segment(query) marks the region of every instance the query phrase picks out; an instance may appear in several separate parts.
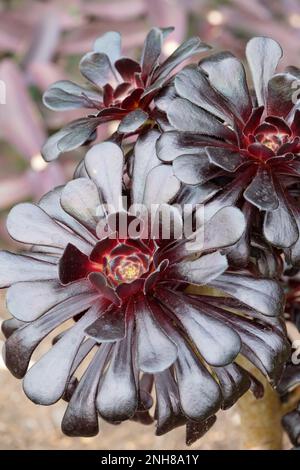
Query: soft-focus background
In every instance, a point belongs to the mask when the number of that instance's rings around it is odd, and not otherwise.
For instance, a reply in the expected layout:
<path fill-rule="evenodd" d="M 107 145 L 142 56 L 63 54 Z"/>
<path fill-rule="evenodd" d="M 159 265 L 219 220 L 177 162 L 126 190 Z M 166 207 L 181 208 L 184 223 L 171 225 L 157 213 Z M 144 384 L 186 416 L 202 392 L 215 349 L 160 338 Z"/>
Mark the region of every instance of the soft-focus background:
<path fill-rule="evenodd" d="M 38 200 L 41 195 L 53 187 L 61 184 L 71 176 L 76 164 L 82 156 L 82 150 L 65 156 L 58 162 L 47 164 L 40 157 L 40 149 L 46 137 L 71 120 L 80 116 L 80 112 L 55 113 L 45 109 L 41 101 L 42 93 L 54 81 L 66 78 L 79 80 L 78 63 L 81 56 L 90 49 L 95 38 L 109 30 L 117 30 L 123 34 L 123 45 L 126 55 L 138 55 L 145 36 L 150 26 L 175 26 L 176 30 L 164 44 L 164 54 L 169 54 L 188 36 L 197 35 L 217 49 L 228 49 L 243 58 L 245 42 L 253 35 L 268 35 L 279 41 L 284 49 L 284 59 L 281 66 L 292 64 L 300 66 L 300 0 L 187 0 L 0 0 L 0 248 L 11 247 L 5 228 L 5 218 L 13 204 L 26 200 Z M 59 427 L 65 404 L 61 403 L 49 408 L 38 407 L 27 400 L 22 391 L 21 383 L 11 377 L 0 359 L 0 449 L 165 449 L 184 449 L 184 429 L 178 429 L 161 438 L 154 437 L 152 426 L 146 427 L 133 423 L 127 423 L 117 427 L 102 423 L 100 436 L 89 439 L 71 439 L 62 435 Z M 210 449 L 235 449 L 240 447 L 239 414 L 234 407 L 220 416 L 217 425 L 199 442 L 194 444 L 193 448 Z M 2 293 L 0 300 L 0 320 L 7 317 Z M 100 138 L 105 136 L 110 128 L 102 127 Z"/>

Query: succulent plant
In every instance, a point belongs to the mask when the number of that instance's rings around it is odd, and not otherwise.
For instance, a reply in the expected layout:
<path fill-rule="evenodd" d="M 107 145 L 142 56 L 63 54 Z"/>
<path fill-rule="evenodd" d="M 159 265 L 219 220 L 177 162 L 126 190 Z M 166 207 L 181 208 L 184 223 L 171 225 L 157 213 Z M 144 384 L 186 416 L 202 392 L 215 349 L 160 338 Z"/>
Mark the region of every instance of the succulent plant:
<path fill-rule="evenodd" d="M 21 254 L 1 252 L 0 287 L 8 287 L 7 305 L 14 318 L 3 323 L 3 331 L 8 337 L 5 348 L 5 361 L 10 371 L 19 378 L 24 377 L 24 392 L 37 404 L 50 405 L 64 396 L 70 401 L 61 425 L 65 434 L 89 436 L 98 433 L 98 414 L 110 422 L 120 422 L 129 419 L 146 420 L 145 414 L 152 405 L 151 388 L 155 385 L 157 434 L 162 434 L 181 424 L 187 424 L 187 442 L 191 443 L 213 424 L 217 410 L 229 408 L 250 387 L 258 397 L 263 392 L 256 380 L 235 361 L 239 353 L 248 358 L 275 384 L 279 380 L 289 349 L 280 315 L 283 307 L 282 289 L 276 281 L 255 277 L 249 272 L 232 271 L 222 250 L 235 243 L 242 236 L 245 226 L 243 214 L 237 209 L 229 207 L 221 209 L 206 224 L 202 239 L 152 236 L 141 229 L 140 236 L 129 234 L 130 225 L 144 226 L 149 217 L 134 215 L 118 208 L 120 197 L 127 197 L 131 203 L 170 208 L 176 226 L 182 221 L 177 206 L 171 205 L 180 189 L 180 184 L 173 175 L 171 166 L 158 164 L 155 147 L 159 134 L 156 130 L 140 136 L 135 146 L 133 173 L 129 185 L 123 175 L 124 159 L 121 148 L 112 142 L 105 142 L 94 146 L 87 152 L 79 177 L 45 195 L 38 205 L 27 203 L 16 206 L 8 216 L 7 228 L 13 238 L 32 247 Z M 50 349 L 27 371 L 32 353 L 43 339 L 61 325 L 65 326 Z M 76 378 L 77 368 L 92 349 L 95 353 L 79 382 Z M 213 288 L 213 292 L 202 290 L 204 285 Z M 198 285 L 197 292 L 185 290 Z M 127 235 L 120 231 L 125 222 L 126 230 Z"/>
<path fill-rule="evenodd" d="M 298 69 L 290 66 L 284 73 L 276 73 L 276 67 L 282 55 L 281 47 L 273 40 L 268 38 L 253 38 L 247 43 L 246 53 L 254 85 L 254 92 L 248 87 L 244 65 L 228 51 L 210 55 L 198 64 L 189 66 L 177 74 L 172 84 L 162 94 L 157 101 L 157 106 L 166 111 L 172 129 L 164 133 L 158 143 L 158 155 L 164 162 L 172 162 L 175 175 L 185 184 L 195 185 L 216 182 L 217 192 L 206 204 L 206 211 L 209 216 L 221 207 L 234 204 L 242 209 L 248 222 L 247 234 L 254 230 L 263 235 L 267 242 L 287 252 L 290 262 L 296 265 L 299 261 L 299 216 L 298 201 L 300 133 L 297 94 Z M 235 257 L 238 262 L 247 264 L 249 253 L 249 235 L 236 249 Z"/>
<path fill-rule="evenodd" d="M 189 39 L 182 44 L 166 59 L 160 61 L 164 37 L 171 32 L 174 28 L 154 28 L 147 34 L 143 49 L 140 63 L 130 58 L 121 56 L 121 38 L 119 33 L 109 32 L 100 37 L 95 41 L 93 51 L 88 53 L 81 59 L 80 66 L 81 73 L 91 84 L 90 88 L 83 87 L 70 81 L 60 81 L 53 84 L 44 95 L 44 104 L 54 110 L 67 110 L 79 108 L 93 109 L 97 113 L 74 121 L 49 138 L 43 147 L 42 154 L 46 160 L 50 161 L 58 157 L 60 153 L 72 150 L 96 137 L 96 129 L 102 123 L 110 121 L 120 121 L 118 131 L 121 135 L 135 133 L 150 120 L 156 119 L 153 104 L 153 99 L 168 80 L 171 74 L 183 61 L 200 52 L 206 51 L 210 48 L 197 37 Z"/>
<path fill-rule="evenodd" d="M 250 389 L 257 398 L 264 396 L 263 386 L 246 367 L 247 363 L 257 368 L 282 395 L 299 383 L 298 369 L 291 363 L 291 342 L 287 335 L 285 318 L 298 325 L 298 283 L 292 279 L 299 261 L 299 165 L 300 141 L 299 112 L 294 85 L 300 77 L 299 69 L 290 66 L 283 74 L 275 71 L 283 52 L 277 42 L 268 38 L 254 38 L 247 45 L 246 53 L 255 89 L 249 88 L 243 64 L 229 52 L 209 54 L 197 64 L 182 68 L 182 63 L 196 54 L 209 51 L 210 47 L 198 38 L 188 39 L 167 58 L 161 60 L 163 40 L 173 28 L 152 28 L 146 37 L 140 62 L 121 56 L 121 36 L 115 32 L 106 33 L 96 40 L 93 51 L 85 55 L 80 62 L 80 72 L 91 84 L 82 86 L 68 80 L 56 82 L 44 93 L 44 103 L 53 110 L 90 109 L 95 113 L 71 122 L 48 139 L 41 151 L 46 161 L 54 160 L 62 153 L 90 143 L 90 148 L 78 166 L 71 181 L 46 193 L 38 203 L 21 203 L 13 208 L 7 217 L 7 229 L 11 238 L 28 246 L 18 253 L 0 251 L 0 288 L 7 288 L 7 307 L 13 318 L 3 322 L 2 329 L 6 339 L 4 355 L 6 366 L 18 378 L 22 378 L 25 393 L 35 404 L 50 405 L 63 398 L 68 404 L 62 422 L 62 431 L 71 436 L 93 436 L 99 432 L 98 417 L 115 424 L 128 420 L 156 424 L 156 434 L 160 435 L 185 424 L 187 444 L 191 444 L 214 425 L 217 411 L 230 408 Z M 299 443 L 298 408 L 284 418 L 283 422 L 295 446 Z M 118 120 L 118 129 L 105 141 L 95 144 L 99 125 Z M 35 351 L 46 337 L 48 347 L 40 357 Z"/>

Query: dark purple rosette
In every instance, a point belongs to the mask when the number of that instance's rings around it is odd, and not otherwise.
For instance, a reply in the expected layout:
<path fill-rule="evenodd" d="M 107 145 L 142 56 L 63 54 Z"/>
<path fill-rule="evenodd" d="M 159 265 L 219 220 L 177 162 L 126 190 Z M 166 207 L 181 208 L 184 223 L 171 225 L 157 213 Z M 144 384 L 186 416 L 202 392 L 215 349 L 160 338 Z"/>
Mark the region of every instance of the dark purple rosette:
<path fill-rule="evenodd" d="M 240 264 L 247 264 L 249 257 L 249 232 L 254 231 L 263 235 L 267 242 L 282 250 L 286 250 L 292 264 L 298 264 L 300 251 L 299 230 L 300 225 L 299 194 L 300 112 L 298 108 L 299 69 L 292 67 L 281 73 L 275 71 L 283 52 L 275 40 L 258 36 L 247 43 L 246 54 L 255 90 L 250 89 L 247 83 L 245 70 L 241 62 L 229 52 L 216 53 L 200 61 L 198 65 L 191 65 L 179 72 L 174 81 L 157 100 L 157 106 L 166 111 L 172 129 L 164 133 L 158 143 L 158 155 L 164 161 L 173 163 L 174 173 L 183 182 L 190 185 L 217 183 L 217 193 L 207 201 L 206 207 L 209 217 L 223 206 L 236 205 L 243 211 L 247 221 L 247 229 L 244 238 L 233 254 Z"/>
<path fill-rule="evenodd" d="M 283 305 L 283 292 L 278 283 L 272 280 L 254 277 L 250 271 L 231 270 L 223 250 L 235 244 L 242 236 L 245 228 L 244 217 L 238 208 L 230 207 L 220 208 L 197 232 L 186 237 L 175 237 L 175 229 L 183 222 L 175 200 L 181 189 L 170 165 L 159 164 L 155 149 L 159 133 L 153 130 L 139 137 L 136 144 L 131 179 L 124 177 L 124 158 L 121 148 L 111 141 L 96 145 L 89 150 L 77 178 L 45 195 L 39 204 L 24 203 L 13 208 L 8 217 L 7 228 L 12 238 L 30 247 L 19 255 L 5 251 L 0 253 L 0 287 L 7 287 L 7 306 L 14 318 L 3 322 L 3 331 L 7 338 L 4 356 L 8 368 L 17 378 L 23 378 L 24 392 L 34 403 L 49 406 L 63 397 L 69 402 L 62 423 L 63 432 L 72 436 L 92 436 L 98 433 L 98 415 L 114 424 L 133 418 L 147 424 L 153 419 L 149 413 L 154 401 L 151 391 L 155 388 L 154 417 L 158 436 L 182 424 L 186 424 L 188 445 L 214 425 L 216 411 L 231 407 L 249 387 L 257 397 L 263 393 L 261 386 L 238 362 L 238 354 L 246 357 L 276 386 L 290 351 L 281 316 Z M 129 208 L 120 209 L 119 202 L 122 198 L 148 209 L 155 205 L 172 215 L 172 229 L 168 239 L 161 235 L 162 223 L 158 217 L 159 234 L 154 237 L 144 230 L 149 218 L 145 213 L 133 214 Z M 55 336 L 51 347 L 29 367 L 33 352 L 48 335 Z"/>
<path fill-rule="evenodd" d="M 162 47 L 164 39 L 174 28 L 152 28 L 145 39 L 140 62 L 121 55 L 121 35 L 116 32 L 109 32 L 98 38 L 94 44 L 93 51 L 86 54 L 80 62 L 80 71 L 84 78 L 89 82 L 89 86 L 82 86 L 67 80 L 56 82 L 44 94 L 44 104 L 51 109 L 60 111 L 81 108 L 94 110 L 94 114 L 75 120 L 49 138 L 42 149 L 42 153 L 46 161 L 54 160 L 61 153 L 72 150 L 94 139 L 96 135 L 97 127 L 103 123 L 111 121 L 119 121 L 118 134 L 125 135 L 135 133 L 148 122 L 156 122 L 156 114 L 153 103 L 153 99 L 169 79 L 173 72 L 183 61 L 196 54 L 208 50 L 209 46 L 196 37 L 191 38 L 184 42 L 165 60 L 161 60 Z"/>

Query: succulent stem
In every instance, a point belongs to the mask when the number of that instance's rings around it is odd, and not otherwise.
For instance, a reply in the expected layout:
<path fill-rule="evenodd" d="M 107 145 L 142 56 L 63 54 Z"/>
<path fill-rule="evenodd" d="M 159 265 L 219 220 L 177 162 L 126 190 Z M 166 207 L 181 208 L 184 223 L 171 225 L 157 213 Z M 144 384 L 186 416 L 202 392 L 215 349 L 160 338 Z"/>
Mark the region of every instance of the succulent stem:
<path fill-rule="evenodd" d="M 282 449 L 282 442 L 283 432 L 281 424 L 282 409 L 278 394 L 274 390 L 262 375 L 252 366 L 247 361 L 247 365 L 243 364 L 246 368 L 262 382 L 265 389 L 265 393 L 263 399 L 256 399 L 251 392 L 247 392 L 238 402 L 238 406 L 241 422 L 241 448 L 247 450 L 278 450 Z"/>

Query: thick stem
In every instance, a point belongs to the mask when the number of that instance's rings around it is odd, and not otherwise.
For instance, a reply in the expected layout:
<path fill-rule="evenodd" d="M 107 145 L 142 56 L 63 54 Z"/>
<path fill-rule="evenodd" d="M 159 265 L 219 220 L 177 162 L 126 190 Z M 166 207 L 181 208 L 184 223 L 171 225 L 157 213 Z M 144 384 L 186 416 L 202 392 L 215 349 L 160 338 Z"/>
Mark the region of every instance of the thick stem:
<path fill-rule="evenodd" d="M 283 432 L 281 424 L 282 409 L 278 394 L 272 388 L 262 375 L 252 366 L 248 364 L 241 364 L 246 368 L 262 382 L 265 388 L 265 393 L 263 399 L 256 399 L 251 392 L 247 392 L 244 396 L 240 398 L 238 405 L 241 422 L 241 445 L 242 449 L 255 450 L 253 449 L 266 450 L 278 450 L 282 449 L 282 442 Z"/>

